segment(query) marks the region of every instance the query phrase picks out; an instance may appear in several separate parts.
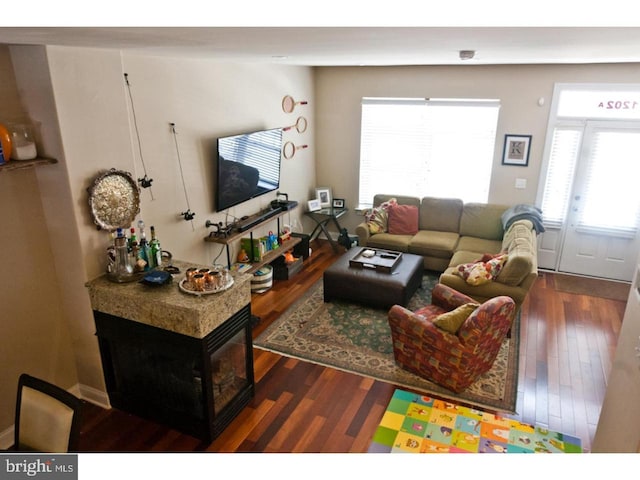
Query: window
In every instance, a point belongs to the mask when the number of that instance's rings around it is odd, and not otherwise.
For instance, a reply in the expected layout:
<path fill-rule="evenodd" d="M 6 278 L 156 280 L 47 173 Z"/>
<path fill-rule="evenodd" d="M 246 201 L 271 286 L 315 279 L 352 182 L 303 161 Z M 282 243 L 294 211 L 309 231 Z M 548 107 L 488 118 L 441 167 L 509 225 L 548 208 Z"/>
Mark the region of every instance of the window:
<path fill-rule="evenodd" d="M 371 204 L 374 194 L 383 193 L 417 196 L 448 197 L 460 198 L 464 201 L 486 202 L 488 198 L 494 154 L 496 129 L 500 104 L 498 100 L 420 99 L 410 98 L 364 98 L 362 104 L 359 204 Z"/>

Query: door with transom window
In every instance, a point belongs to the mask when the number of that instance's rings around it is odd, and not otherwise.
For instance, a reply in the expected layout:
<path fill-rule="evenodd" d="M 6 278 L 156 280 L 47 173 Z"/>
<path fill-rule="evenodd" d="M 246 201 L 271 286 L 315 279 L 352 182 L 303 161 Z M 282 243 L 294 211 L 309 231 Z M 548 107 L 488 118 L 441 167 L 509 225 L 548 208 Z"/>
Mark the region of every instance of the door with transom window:
<path fill-rule="evenodd" d="M 561 272 L 626 281 L 632 280 L 640 244 L 640 123 L 633 116 L 640 116 L 640 97 L 637 102 L 596 101 L 613 95 L 610 91 L 579 91 L 575 97 L 581 101 L 573 109 L 588 118 L 567 118 L 567 107 L 558 106 L 559 117 L 556 121 L 546 147 L 546 162 L 541 179 L 543 217 L 547 231 L 541 235 L 539 243 L 539 266 Z M 621 92 L 619 98 L 635 98 L 630 92 Z M 579 111 L 591 108 L 588 116 Z M 626 116 L 628 120 L 617 119 Z"/>

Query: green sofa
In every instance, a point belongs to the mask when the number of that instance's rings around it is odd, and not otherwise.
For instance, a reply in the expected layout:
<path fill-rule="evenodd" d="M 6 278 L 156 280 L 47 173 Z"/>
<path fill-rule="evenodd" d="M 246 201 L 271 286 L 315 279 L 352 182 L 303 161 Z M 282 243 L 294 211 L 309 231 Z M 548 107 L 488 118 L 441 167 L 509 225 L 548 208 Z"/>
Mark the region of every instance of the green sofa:
<path fill-rule="evenodd" d="M 363 222 L 356 227 L 360 246 L 383 248 L 420 255 L 424 258 L 424 269 L 441 272 L 439 281 L 473 298 L 480 303 L 497 296 L 506 295 L 513 298 L 519 308 L 537 277 L 537 232 L 531 220 L 519 219 L 511 223 L 505 232 L 503 224 L 503 215 L 511 206 L 492 204 L 464 203 L 459 199 L 448 199 L 429 197 L 420 198 L 398 195 L 379 194 L 374 197 L 374 208 L 394 198 L 398 205 L 415 205 L 418 209 L 418 231 L 414 234 L 398 234 L 383 230 L 372 234 L 369 222 Z M 496 278 L 481 285 L 471 285 L 462 277 L 454 273 L 458 266 L 475 262 L 486 254 L 493 254 L 506 253 L 508 258 Z"/>

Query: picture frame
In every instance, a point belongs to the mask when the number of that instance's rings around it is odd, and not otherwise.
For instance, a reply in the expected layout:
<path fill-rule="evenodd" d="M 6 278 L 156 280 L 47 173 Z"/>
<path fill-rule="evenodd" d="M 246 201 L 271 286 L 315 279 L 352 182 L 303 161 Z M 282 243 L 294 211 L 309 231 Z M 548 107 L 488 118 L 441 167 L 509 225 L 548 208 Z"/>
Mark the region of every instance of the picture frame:
<path fill-rule="evenodd" d="M 331 189 L 327 187 L 316 187 L 316 198 L 319 200 L 321 208 L 326 208 L 331 207 L 332 203 L 331 202 L 332 197 L 331 193 Z"/>
<path fill-rule="evenodd" d="M 317 198 L 308 201 L 308 211 L 311 212 L 317 211 L 321 209 L 322 208 L 320 202 L 321 201 Z"/>
<path fill-rule="evenodd" d="M 525 167 L 528 166 L 530 148 L 532 136 L 530 135 L 522 135 L 506 134 L 505 136 L 502 165 L 521 166 Z"/>
<path fill-rule="evenodd" d="M 345 208 L 345 200 L 343 199 L 337 198 L 333 198 L 332 203 L 332 208 L 338 208 L 340 209 Z"/>

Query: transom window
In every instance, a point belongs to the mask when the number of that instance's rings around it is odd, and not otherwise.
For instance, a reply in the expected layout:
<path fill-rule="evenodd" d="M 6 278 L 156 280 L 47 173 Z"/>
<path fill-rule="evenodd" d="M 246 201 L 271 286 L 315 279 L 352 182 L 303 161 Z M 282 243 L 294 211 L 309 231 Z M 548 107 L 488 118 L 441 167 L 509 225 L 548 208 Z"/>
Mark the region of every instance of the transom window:
<path fill-rule="evenodd" d="M 424 197 L 460 198 L 466 202 L 487 202 L 488 198 L 494 154 L 498 116 L 500 104 L 498 100 L 394 98 L 373 98 L 367 97 L 362 99 L 362 112 L 359 190 L 359 204 L 370 205 L 375 194 L 383 193 Z"/>

